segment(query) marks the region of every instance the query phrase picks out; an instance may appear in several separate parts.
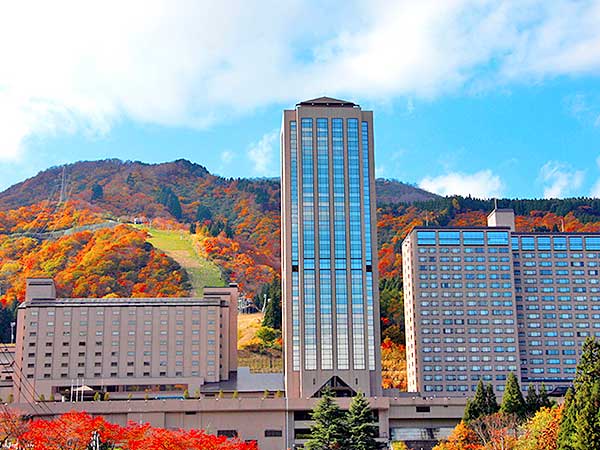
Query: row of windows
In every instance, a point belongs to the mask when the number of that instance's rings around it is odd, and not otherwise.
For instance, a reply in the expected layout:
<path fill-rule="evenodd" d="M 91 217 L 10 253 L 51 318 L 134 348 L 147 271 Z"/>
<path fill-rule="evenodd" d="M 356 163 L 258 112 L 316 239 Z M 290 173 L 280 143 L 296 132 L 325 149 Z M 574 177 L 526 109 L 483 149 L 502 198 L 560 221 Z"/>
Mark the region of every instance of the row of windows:
<path fill-rule="evenodd" d="M 512 280 L 512 274 L 508 273 L 504 273 L 500 274 L 496 273 L 468 273 L 464 274 L 460 273 L 452 273 L 454 274 L 443 273 L 439 274 L 435 273 L 420 273 L 418 278 L 421 280 L 439 280 L 437 279 L 446 280 L 462 280 L 463 278 L 467 280 Z"/>
<path fill-rule="evenodd" d="M 438 254 L 436 253 L 445 254 L 462 254 L 460 253 L 469 254 L 508 254 L 509 252 L 508 247 L 486 247 L 488 248 L 480 247 L 430 247 L 427 246 L 423 247 L 418 247 L 418 254 Z"/>
<path fill-rule="evenodd" d="M 435 282 L 431 283 L 419 283 L 419 288 L 423 289 L 430 288 L 434 289 L 439 288 L 448 288 L 461 289 L 464 287 L 468 289 L 476 288 L 481 289 L 488 289 L 488 284 L 486 283 L 467 283 L 463 284 L 462 282 L 454 283 L 449 283 L 445 282 L 439 283 Z M 498 288 L 508 289 L 512 288 L 512 283 L 508 282 L 503 283 L 493 282 L 489 284 L 489 286 L 491 289 Z"/>
<path fill-rule="evenodd" d="M 174 324 L 178 327 L 184 326 L 185 324 L 183 320 L 177 320 Z M 62 324 L 63 327 L 71 327 L 73 322 L 69 321 L 63 321 Z M 199 326 L 201 322 L 199 319 L 191 320 L 191 325 Z M 127 322 L 127 325 L 135 327 L 138 325 L 138 322 L 134 320 Z M 88 321 L 79 321 L 79 327 L 87 327 L 89 323 Z M 55 321 L 47 321 L 46 324 L 47 327 L 55 327 Z M 112 326 L 120 326 L 121 322 L 118 320 L 113 320 L 111 323 Z M 149 320 L 143 322 L 143 326 L 153 326 L 153 322 Z M 96 327 L 103 327 L 105 323 L 102 321 L 96 321 L 95 324 Z M 32 321 L 29 323 L 29 327 L 37 327 L 38 323 L 37 321 Z M 160 320 L 159 323 L 161 325 L 169 325 L 169 320 Z M 208 325 L 214 325 L 216 321 L 212 320 L 208 320 Z M 73 324 L 74 327 L 78 324 Z M 155 323 L 154 326 L 159 325 Z"/>
<path fill-rule="evenodd" d="M 466 246 L 481 245 L 499 246 L 508 245 L 509 235 L 507 231 L 441 231 L 436 230 L 432 231 L 417 231 L 417 241 L 418 245 L 430 245 L 451 246 L 464 245 Z"/>
<path fill-rule="evenodd" d="M 462 271 L 463 269 L 466 271 L 511 271 L 512 267 L 506 264 L 498 265 L 494 264 L 490 265 L 478 264 L 480 265 L 468 264 L 463 265 L 465 266 L 459 265 L 419 265 L 419 270 L 424 271 Z"/>
<path fill-rule="evenodd" d="M 495 353 L 516 353 L 516 346 L 497 346 L 493 347 L 487 346 L 480 347 L 476 346 L 473 346 L 468 348 L 466 347 L 423 347 L 422 349 L 423 353 L 439 353 L 443 352 L 448 353 L 464 353 L 468 352 L 473 353 L 489 353 L 493 351 Z"/>
<path fill-rule="evenodd" d="M 542 252 L 537 253 L 525 252 L 521 253 L 517 252 L 513 252 L 513 257 L 516 259 L 536 259 L 534 258 L 542 259 L 564 259 L 568 258 L 573 260 L 584 259 L 597 259 L 598 254 L 594 253 L 577 253 L 555 252 L 554 253 Z M 597 261 L 590 261 L 590 263 L 594 263 L 597 265 Z M 551 265 L 551 262 L 544 262 L 548 265 Z"/>
<path fill-rule="evenodd" d="M 542 337 L 542 335 L 545 337 L 559 337 L 559 333 L 561 337 L 572 337 L 576 336 L 578 337 L 585 338 L 593 335 L 596 337 L 600 337 L 600 332 L 596 332 L 592 333 L 587 331 L 576 331 L 578 332 L 570 331 L 561 331 L 560 333 L 556 331 L 547 331 L 543 332 L 537 331 L 528 331 L 527 334 L 528 337 Z M 518 335 L 521 336 L 521 331 Z M 523 332 L 523 337 L 525 334 Z"/>
<path fill-rule="evenodd" d="M 474 337 L 472 336 L 467 339 L 464 337 L 444 337 L 443 339 L 439 337 L 426 337 L 422 338 L 422 343 L 424 344 L 451 343 L 463 344 L 468 342 L 472 344 L 481 343 L 485 343 L 489 344 L 493 342 L 497 344 L 500 343 L 515 343 L 516 339 L 513 337 L 507 337 L 495 336 L 492 338 L 488 336 L 482 337 Z"/>
<path fill-rule="evenodd" d="M 568 250 L 580 251 L 583 250 L 596 251 L 600 250 L 600 237 L 596 236 L 585 236 L 587 237 L 578 236 L 511 236 L 511 242 L 512 248 L 516 250 L 520 249 L 525 250 Z"/>
<path fill-rule="evenodd" d="M 460 298 L 464 297 L 473 298 L 477 297 L 482 298 L 490 297 L 494 298 L 501 297 L 509 298 L 513 296 L 512 291 L 508 291 L 502 292 L 494 291 L 489 293 L 484 291 L 472 291 L 464 293 L 462 292 L 444 292 L 432 291 L 434 292 L 421 291 L 419 296 L 422 298 L 435 298 L 440 297 L 448 298 L 452 297 L 456 298 Z M 537 292 L 537 290 L 533 290 L 529 292 Z M 552 291 L 545 291 L 548 292 L 554 292 Z"/>
<path fill-rule="evenodd" d="M 78 344 L 79 347 L 85 347 L 91 345 L 86 341 L 79 341 Z M 111 344 L 112 347 L 117 347 L 121 346 L 121 341 L 112 341 Z M 216 343 L 215 339 L 209 339 L 206 341 L 209 346 L 217 344 Z M 192 347 L 200 345 L 200 340 L 191 340 Z M 160 340 L 159 343 L 160 346 L 166 346 L 170 343 L 166 340 Z M 128 347 L 136 347 L 136 341 L 128 341 L 127 344 Z M 176 340 L 175 343 L 176 346 L 183 346 L 185 341 L 181 340 Z M 143 344 L 144 347 L 148 347 L 152 346 L 152 341 L 144 341 Z M 72 344 L 69 342 L 62 342 L 62 347 L 68 347 Z M 33 341 L 29 343 L 29 347 L 35 347 L 37 342 Z M 100 346 L 104 345 L 103 341 L 96 341 L 95 345 Z M 45 345 L 47 347 L 53 347 L 53 342 L 46 342 Z M 185 344 L 189 345 L 191 341 L 185 342 Z"/>
<path fill-rule="evenodd" d="M 143 312 L 144 315 L 151 315 L 157 313 L 157 307 L 152 308 L 148 307 L 143 308 L 141 307 L 127 307 L 127 315 L 132 316 L 139 315 Z M 90 309 L 98 316 L 105 316 L 105 310 L 100 307 L 94 307 Z M 89 311 L 87 307 L 78 307 L 77 310 L 80 316 L 87 316 Z M 63 316 L 72 316 L 72 311 L 67 308 L 61 308 L 61 312 Z M 44 313 L 48 316 L 56 316 L 56 311 L 51 309 L 43 309 Z M 190 310 L 176 309 L 175 312 L 176 315 L 184 315 L 190 312 Z M 168 315 L 174 311 L 160 308 L 159 311 L 160 315 Z M 201 311 L 197 308 L 191 308 L 191 314 L 194 315 L 200 315 Z M 112 309 L 112 315 L 121 315 L 122 309 Z M 39 311 L 35 310 L 32 310 L 27 313 L 34 317 L 39 315 Z M 209 315 L 216 315 L 216 309 L 208 309 L 207 311 Z M 155 300 L 159 301 L 162 300 L 158 298 Z"/>
<path fill-rule="evenodd" d="M 510 262 L 510 256 L 490 256 L 486 258 L 485 256 L 451 256 L 453 257 L 445 256 L 439 257 L 439 262 L 487 262 Z M 435 256 L 421 256 L 418 258 L 419 262 L 437 262 L 438 258 Z"/>
<path fill-rule="evenodd" d="M 465 362 L 469 361 L 474 362 L 492 362 L 493 360 L 497 362 L 503 362 L 507 361 L 512 362 L 516 362 L 517 358 L 515 355 L 499 355 L 492 357 L 488 355 L 472 355 L 468 357 L 464 355 L 458 355 L 446 356 L 442 358 L 441 356 L 423 356 L 423 362 L 427 363 L 436 362 Z M 457 366 L 446 366 L 446 370 L 451 371 L 455 371 Z"/>
<path fill-rule="evenodd" d="M 101 378 L 105 376 L 102 372 L 97 372 L 93 374 L 94 378 Z M 195 377 L 200 376 L 200 371 L 191 371 L 189 376 Z M 60 373 L 60 378 L 69 378 L 73 376 L 68 373 Z M 51 373 L 45 373 L 41 376 L 45 379 L 49 379 L 53 377 Z M 127 372 L 126 375 L 128 377 L 138 377 L 139 375 L 133 372 Z M 175 371 L 174 376 L 177 377 L 182 377 L 184 376 L 183 372 L 179 371 Z M 114 378 L 118 377 L 120 375 L 116 372 L 110 372 L 109 377 Z M 167 372 L 159 372 L 158 376 L 163 377 L 172 376 L 167 374 Z M 148 372 L 143 372 L 142 375 L 144 377 L 151 377 L 155 376 Z M 25 376 L 29 379 L 34 379 L 34 373 L 30 372 Z M 82 378 L 86 376 L 86 373 L 80 372 L 76 374 L 78 378 Z M 210 371 L 206 373 L 208 377 L 212 377 L 216 375 L 214 371 Z"/>
<path fill-rule="evenodd" d="M 192 360 L 191 363 L 192 366 L 199 366 L 201 361 L 197 360 Z M 136 362 L 132 361 L 127 361 L 126 364 L 127 367 L 134 367 Z M 180 360 L 176 360 L 175 363 L 176 366 L 184 366 L 184 361 Z M 165 360 L 159 361 L 159 365 L 166 367 L 169 363 Z M 45 368 L 52 368 L 52 362 L 47 362 L 43 364 Z M 110 362 L 110 367 L 118 367 L 119 363 L 115 361 Z M 144 361 L 142 366 L 147 367 L 151 366 L 151 361 Z M 208 360 L 207 363 L 208 366 L 214 366 L 216 361 L 212 360 Z M 77 363 L 77 367 L 85 367 L 86 365 L 84 361 L 82 361 Z M 94 363 L 94 367 L 101 367 L 103 366 L 102 362 L 98 361 Z M 69 366 L 69 362 L 62 362 L 60 366 L 64 368 Z M 36 364 L 34 363 L 28 363 L 27 366 L 29 368 L 34 368 Z M 109 366 L 106 363 L 105 366 Z"/>
<path fill-rule="evenodd" d="M 437 365 L 433 366 L 427 365 L 423 365 L 423 372 L 437 372 L 450 371 L 465 372 L 469 371 L 474 372 L 478 372 L 482 371 L 487 372 L 495 371 L 500 372 L 509 372 L 518 370 L 516 365 L 487 365 L 479 366 L 481 365 L 457 366 L 445 366 Z"/>

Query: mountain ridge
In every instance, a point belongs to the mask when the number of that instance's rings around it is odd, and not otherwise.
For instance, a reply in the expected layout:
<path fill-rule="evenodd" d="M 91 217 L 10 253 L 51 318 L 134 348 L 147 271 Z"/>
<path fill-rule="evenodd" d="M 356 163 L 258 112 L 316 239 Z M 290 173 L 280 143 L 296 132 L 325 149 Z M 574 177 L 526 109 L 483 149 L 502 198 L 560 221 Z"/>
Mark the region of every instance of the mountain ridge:
<path fill-rule="evenodd" d="M 194 203 L 194 190 L 191 183 L 209 181 L 218 186 L 225 187 L 237 182 L 243 184 L 252 191 L 263 189 L 265 185 L 280 186 L 278 177 L 264 178 L 228 178 L 210 173 L 205 166 L 183 159 L 160 163 L 147 163 L 140 161 L 113 159 L 82 161 L 51 167 L 0 192 L 0 209 L 13 209 L 46 200 L 50 197 L 58 197 L 64 172 L 67 193 L 70 197 L 107 207 L 110 212 L 117 214 L 123 212 L 135 214 L 144 212 L 159 215 L 169 212 L 155 205 L 153 209 L 143 208 L 137 210 L 126 205 L 111 205 L 98 198 L 93 201 L 92 189 L 95 184 L 99 185 L 103 192 L 115 182 L 129 194 L 145 195 L 146 201 L 155 200 L 158 186 L 167 186 L 179 197 L 183 204 Z M 434 199 L 440 197 L 436 195 L 397 180 L 377 179 L 377 196 L 382 198 L 380 203 L 407 203 Z M 191 221 L 193 218 L 190 211 L 183 210 L 184 217 Z"/>

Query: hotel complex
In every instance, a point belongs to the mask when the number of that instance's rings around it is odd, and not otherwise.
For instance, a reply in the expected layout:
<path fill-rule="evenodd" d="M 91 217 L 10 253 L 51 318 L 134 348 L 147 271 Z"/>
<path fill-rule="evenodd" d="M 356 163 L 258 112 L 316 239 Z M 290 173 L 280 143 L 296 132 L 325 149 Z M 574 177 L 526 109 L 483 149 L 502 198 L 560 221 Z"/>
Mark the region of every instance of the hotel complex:
<path fill-rule="evenodd" d="M 415 227 L 402 245 L 408 380 L 410 391 L 441 395 L 457 395 L 474 391 L 479 379 L 492 384 L 501 395 L 508 372 L 516 372 L 524 388 L 530 383 L 540 386 L 543 382 L 548 390 L 561 393 L 572 383 L 583 342 L 590 336 L 600 337 L 600 289 L 598 271 L 600 256 L 600 233 L 515 233 L 514 211 L 497 209 L 488 216 L 488 227 L 448 228 Z"/>
<path fill-rule="evenodd" d="M 227 381 L 237 368 L 237 334 L 237 286 L 204 289 L 204 298 L 131 298 L 57 299 L 53 279 L 28 279 L 26 301 L 18 308 L 16 348 L 16 359 L 27 384 L 20 378 L 15 379 L 14 401 L 32 401 L 34 393 L 45 398 L 70 398 L 74 380 L 78 380 L 75 385 L 84 386 L 91 392 L 107 393 L 114 398 L 186 391 L 193 393 L 206 384 Z"/>
<path fill-rule="evenodd" d="M 131 420 L 169 428 L 202 428 L 219 435 L 257 441 L 262 450 L 302 447 L 311 428 L 310 413 L 325 387 L 335 390 L 342 408 L 348 408 L 351 395 L 365 392 L 375 414 L 378 441 L 403 440 L 414 448 L 431 448 L 437 439 L 446 437 L 462 416 L 467 397 L 471 396 L 479 380 L 491 383 L 501 396 L 508 372 L 516 372 L 523 384 L 543 384 L 558 393 L 572 382 L 582 343 L 587 336 L 600 336 L 600 297 L 599 290 L 600 234 L 515 232 L 513 211 L 497 209 L 490 214 L 487 227 L 451 228 L 415 227 L 402 244 L 409 394 L 381 388 L 381 368 L 374 165 L 373 114 L 350 102 L 324 97 L 299 103 L 294 110 L 284 110 L 281 137 L 282 163 L 282 252 L 284 373 L 256 374 L 237 366 L 237 286 L 205 288 L 203 298 L 58 299 L 51 279 L 28 279 L 26 299 L 19 307 L 16 345 L 0 351 L 0 397 L 14 400 L 16 409 L 38 416 L 51 416 L 79 408 L 124 425 Z M 110 401 L 89 401 L 107 394 Z"/>

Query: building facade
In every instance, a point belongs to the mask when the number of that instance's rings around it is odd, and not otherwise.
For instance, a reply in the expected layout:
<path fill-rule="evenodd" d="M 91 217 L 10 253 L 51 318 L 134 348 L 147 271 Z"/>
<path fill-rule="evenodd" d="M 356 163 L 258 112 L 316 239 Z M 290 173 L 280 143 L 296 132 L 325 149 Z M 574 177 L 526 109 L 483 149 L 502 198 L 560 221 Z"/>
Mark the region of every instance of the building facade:
<path fill-rule="evenodd" d="M 375 198 L 373 144 L 373 117 L 371 111 L 363 111 L 354 103 L 324 97 L 299 103 L 294 110 L 284 110 L 281 138 L 282 163 L 282 280 L 286 394 L 292 398 L 315 396 L 326 384 L 336 390 L 339 396 L 349 395 L 360 390 L 368 396 L 381 395 L 381 379 L 379 313 L 375 216 Z"/>
<path fill-rule="evenodd" d="M 515 372 L 525 386 L 532 382 L 559 391 L 572 383 L 581 346 L 588 336 L 600 336 L 600 303 L 597 266 L 600 249 L 600 235 L 572 233 L 518 233 L 514 231 L 514 213 L 509 210 L 494 210 L 488 218 L 488 227 L 450 228 L 415 227 L 402 244 L 409 391 L 450 395 L 466 395 L 474 390 L 479 380 L 491 383 L 499 393 L 503 392 L 507 373 Z"/>
<path fill-rule="evenodd" d="M 15 402 L 38 400 L 33 396 L 72 398 L 71 389 L 84 389 L 88 392 L 109 392 L 112 397 L 126 397 L 130 395 L 168 395 L 169 391 L 180 394 L 187 389 L 191 394 L 206 384 L 228 380 L 237 367 L 237 287 L 205 288 L 203 298 L 84 298 L 57 298 L 52 279 L 28 279 L 26 299 L 18 308 L 15 362 L 19 375 L 14 380 Z"/>

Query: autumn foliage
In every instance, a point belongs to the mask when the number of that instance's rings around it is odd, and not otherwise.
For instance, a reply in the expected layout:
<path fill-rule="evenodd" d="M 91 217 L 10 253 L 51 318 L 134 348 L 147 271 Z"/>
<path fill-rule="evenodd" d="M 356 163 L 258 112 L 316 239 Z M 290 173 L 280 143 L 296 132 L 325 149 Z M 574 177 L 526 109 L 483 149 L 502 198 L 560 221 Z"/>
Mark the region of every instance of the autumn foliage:
<path fill-rule="evenodd" d="M 38 450 L 87 450 L 93 439 L 98 439 L 99 444 L 105 444 L 100 448 L 111 448 L 110 446 L 124 450 L 156 450 L 160 449 L 179 450 L 257 450 L 256 443 L 248 443 L 207 434 L 200 430 L 170 430 L 152 427 L 147 424 L 130 423 L 125 427 L 109 423 L 102 416 L 94 417 L 84 412 L 70 412 L 51 420 L 36 419 L 30 422 L 23 421 L 19 415 L 11 412 L 4 412 L 0 418 L 1 435 L 4 439 L 3 443 L 16 445 L 17 449 L 34 448 Z M 10 426 L 14 423 L 20 423 L 19 429 Z"/>
<path fill-rule="evenodd" d="M 558 446 L 557 441 L 563 410 L 562 406 L 555 406 L 551 408 L 545 407 L 541 408 L 534 416 L 524 423 L 519 423 L 515 416 L 497 413 L 482 417 L 468 424 L 462 421 L 455 427 L 448 438 L 436 446 L 433 450 L 556 450 Z"/>
<path fill-rule="evenodd" d="M 382 361 L 382 384 L 385 389 L 396 388 L 402 391 L 407 391 L 406 355 L 406 350 L 404 345 L 394 343 L 390 338 L 386 338 L 381 345 Z"/>
<path fill-rule="evenodd" d="M 19 236 L 0 236 L 0 279 L 8 289 L 3 293 L 2 300 L 4 304 L 23 300 L 25 293 L 25 282 L 27 277 L 51 277 L 55 279 L 59 295 L 66 297 L 102 297 L 106 296 L 135 297 L 148 297 L 182 296 L 188 293 L 187 275 L 177 263 L 147 243 L 145 233 L 125 225 L 120 225 L 115 227 L 77 232 L 54 239 L 41 239 Z"/>

